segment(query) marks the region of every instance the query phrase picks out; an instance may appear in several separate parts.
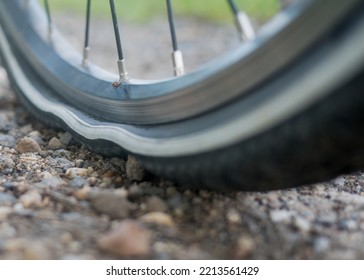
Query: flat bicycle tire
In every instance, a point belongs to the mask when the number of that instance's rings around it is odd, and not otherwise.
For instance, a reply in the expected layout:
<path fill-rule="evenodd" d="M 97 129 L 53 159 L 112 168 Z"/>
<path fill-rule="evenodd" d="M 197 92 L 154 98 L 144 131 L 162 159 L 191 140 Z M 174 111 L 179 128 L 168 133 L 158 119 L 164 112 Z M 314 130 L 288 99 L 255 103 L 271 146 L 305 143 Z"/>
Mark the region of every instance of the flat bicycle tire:
<path fill-rule="evenodd" d="M 324 39 L 317 42 L 285 68 L 244 96 L 215 109 L 172 121 L 145 125 L 124 123 L 112 118 L 101 118 L 82 111 L 71 102 L 54 93 L 53 83 L 45 83 L 43 76 L 34 71 L 34 63 L 22 51 L 5 29 L 1 29 L 0 38 L 2 59 L 17 92 L 30 109 L 43 119 L 45 115 L 52 124 L 56 123 L 69 130 L 78 138 L 96 151 L 111 155 L 130 153 L 139 158 L 149 170 L 155 173 L 190 184 L 220 190 L 236 189 L 241 190 L 260 190 L 292 186 L 328 178 L 348 170 L 355 170 L 363 165 L 362 148 L 363 132 L 363 51 L 356 46 L 363 44 L 363 21 L 362 4 L 358 6 L 344 17 L 326 33 Z M 238 129 L 239 133 L 231 133 Z"/>

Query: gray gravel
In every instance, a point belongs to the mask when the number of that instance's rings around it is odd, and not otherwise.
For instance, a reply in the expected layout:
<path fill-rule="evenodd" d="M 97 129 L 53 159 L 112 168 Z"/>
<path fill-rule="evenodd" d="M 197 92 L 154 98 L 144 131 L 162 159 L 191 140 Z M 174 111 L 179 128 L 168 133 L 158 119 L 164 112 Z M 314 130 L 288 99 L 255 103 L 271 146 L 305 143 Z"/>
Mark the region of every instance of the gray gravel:
<path fill-rule="evenodd" d="M 364 173 L 347 174 L 328 182 L 286 190 L 270 192 L 218 194 L 205 191 L 179 190 L 177 185 L 147 173 L 132 156 L 125 160 L 118 158 L 105 158 L 88 150 L 76 142 L 68 133 L 51 129 L 34 120 L 15 99 L 4 72 L 0 69 L 0 259 L 103 259 L 126 258 L 178 259 L 364 259 Z M 206 28 L 205 34 L 218 29 L 210 24 L 201 24 L 199 28 Z"/>

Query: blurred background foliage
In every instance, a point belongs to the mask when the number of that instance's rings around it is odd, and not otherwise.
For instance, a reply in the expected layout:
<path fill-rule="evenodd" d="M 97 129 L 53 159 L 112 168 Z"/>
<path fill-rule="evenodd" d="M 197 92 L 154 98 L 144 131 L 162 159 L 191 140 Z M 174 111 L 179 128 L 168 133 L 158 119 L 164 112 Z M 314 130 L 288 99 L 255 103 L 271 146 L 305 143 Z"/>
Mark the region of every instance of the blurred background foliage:
<path fill-rule="evenodd" d="M 223 22 L 231 19 L 231 14 L 227 0 L 173 0 L 174 14 L 182 16 L 193 16 L 204 19 L 211 20 L 217 20 Z M 119 13 L 120 19 L 136 22 L 144 22 L 156 16 L 163 16 L 166 12 L 166 7 L 165 0 L 115 0 L 115 4 Z M 264 21 L 276 13 L 280 8 L 279 0 L 235 0 L 239 7 L 255 19 Z M 86 8 L 86 0 L 49 0 L 50 7 L 59 11 L 71 11 L 77 13 L 84 13 Z M 109 1 L 105 0 L 92 0 L 92 15 L 99 17 L 108 17 L 110 13 L 109 6 Z"/>

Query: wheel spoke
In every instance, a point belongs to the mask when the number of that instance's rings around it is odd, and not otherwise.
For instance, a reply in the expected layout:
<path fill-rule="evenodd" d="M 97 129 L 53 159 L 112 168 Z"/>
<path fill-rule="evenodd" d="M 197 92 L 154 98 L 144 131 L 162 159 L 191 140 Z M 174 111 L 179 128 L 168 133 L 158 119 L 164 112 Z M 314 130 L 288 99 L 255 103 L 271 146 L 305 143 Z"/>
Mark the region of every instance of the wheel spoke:
<path fill-rule="evenodd" d="M 129 80 L 129 76 L 127 71 L 124 57 L 121 43 L 120 34 L 117 18 L 114 0 L 109 0 L 114 30 L 117 49 L 118 56 L 117 67 L 118 65 L 119 76 L 120 82 L 128 82 Z"/>
<path fill-rule="evenodd" d="M 48 24 L 48 26 L 49 36 L 52 32 L 52 20 L 49 4 L 48 0 L 44 0 L 44 4 L 47 16 Z"/>
<path fill-rule="evenodd" d="M 234 15 L 235 19 L 235 23 L 242 41 L 246 41 L 254 39 L 256 37 L 254 28 L 247 14 L 239 9 L 236 4 L 234 0 L 228 0 L 229 5 Z"/>
<path fill-rule="evenodd" d="M 89 41 L 90 22 L 91 3 L 91 0 L 87 0 L 86 18 L 85 37 L 84 42 L 83 59 L 83 63 L 82 61 L 83 66 L 86 66 L 88 64 L 90 48 Z"/>
<path fill-rule="evenodd" d="M 172 55 L 172 59 L 174 71 L 174 75 L 176 76 L 180 76 L 184 74 L 185 70 L 184 69 L 184 65 L 182 52 L 178 49 L 178 45 L 176 32 L 174 23 L 174 19 L 172 5 L 171 0 L 166 0 L 167 6 L 169 24 L 171 36 L 173 50 Z"/>

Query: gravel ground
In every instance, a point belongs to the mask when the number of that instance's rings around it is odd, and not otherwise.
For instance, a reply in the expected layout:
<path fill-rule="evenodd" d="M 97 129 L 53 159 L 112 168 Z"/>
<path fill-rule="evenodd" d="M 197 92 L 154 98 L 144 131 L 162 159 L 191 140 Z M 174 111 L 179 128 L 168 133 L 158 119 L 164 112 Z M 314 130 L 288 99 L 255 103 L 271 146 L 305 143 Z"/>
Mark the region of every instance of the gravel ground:
<path fill-rule="evenodd" d="M 67 133 L 50 129 L 33 119 L 17 102 L 7 80 L 5 72 L 0 67 L 0 259 L 7 259 L 170 259 L 364 259 L 364 173 L 344 175 L 331 181 L 282 191 L 246 193 L 241 192 L 222 194 L 205 191 L 180 190 L 175 184 L 149 174 L 131 156 L 126 160 L 118 158 L 105 158 L 88 150 L 77 142 Z M 200 24 L 198 29 L 205 34 L 226 34 L 226 28 Z M 150 55 L 146 55 L 145 62 L 137 67 L 149 73 L 151 68 L 145 64 Z M 223 43 L 224 47 L 216 46 L 212 55 L 229 45 Z M 71 26 L 78 19 L 70 19 L 67 24 Z M 129 26 L 133 33 L 137 27 Z M 152 28 L 158 29 L 158 22 Z"/>

